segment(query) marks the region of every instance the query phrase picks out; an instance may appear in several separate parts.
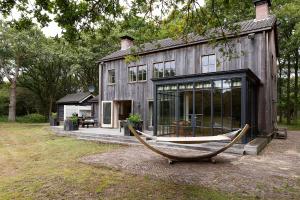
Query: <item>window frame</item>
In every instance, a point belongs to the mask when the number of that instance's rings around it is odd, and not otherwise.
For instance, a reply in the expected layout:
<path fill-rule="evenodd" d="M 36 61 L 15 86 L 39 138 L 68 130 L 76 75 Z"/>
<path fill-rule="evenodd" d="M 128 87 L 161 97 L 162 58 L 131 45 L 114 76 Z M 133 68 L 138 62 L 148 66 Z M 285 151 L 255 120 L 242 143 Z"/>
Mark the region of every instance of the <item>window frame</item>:
<path fill-rule="evenodd" d="M 115 69 L 109 69 L 108 72 L 108 85 L 112 85 L 116 84 L 116 76 Z M 114 73 L 114 82 L 111 82 L 111 74 L 112 70 Z"/>
<path fill-rule="evenodd" d="M 155 78 L 159 78 L 170 77 L 176 76 L 176 68 L 175 59 L 170 59 L 172 60 L 167 60 L 158 62 L 154 62 L 153 64 L 153 71 L 152 69 L 153 74 L 152 77 Z M 172 76 L 171 75 L 169 76 L 164 75 L 166 74 L 166 63 L 168 63 L 169 62 L 174 62 L 174 75 Z M 155 70 L 155 67 L 154 67 L 156 64 L 160 64 L 161 62 L 163 65 L 163 75 L 162 77 L 156 76 L 154 75 L 156 74 L 154 70 Z M 169 69 L 171 69 L 170 67 Z M 159 72 L 158 73 L 159 75 Z"/>
<path fill-rule="evenodd" d="M 137 82 L 146 82 L 148 77 L 147 78 L 148 74 L 148 68 L 147 64 L 141 64 L 143 65 L 138 65 L 137 68 Z M 145 77 L 145 79 L 139 80 L 139 71 L 140 67 L 145 67 L 146 72 Z M 142 74 L 142 79 L 143 77 L 143 72 Z"/>
<path fill-rule="evenodd" d="M 128 83 L 133 83 L 137 82 L 138 79 L 137 74 L 137 66 L 128 66 L 127 71 Z M 135 68 L 136 78 L 136 80 L 134 81 L 131 80 L 131 74 L 129 77 L 130 68 Z"/>
<path fill-rule="evenodd" d="M 208 73 L 217 72 L 217 63 L 216 54 L 206 54 L 204 55 L 203 55 L 200 57 L 201 61 L 201 73 Z M 214 69 L 215 69 L 214 71 L 210 71 L 209 68 L 211 65 L 209 63 L 210 57 L 213 56 L 215 57 Z M 208 57 L 208 64 L 204 66 L 208 67 L 208 72 L 203 72 L 203 65 L 204 67 L 203 63 L 203 59 L 204 57 Z"/>

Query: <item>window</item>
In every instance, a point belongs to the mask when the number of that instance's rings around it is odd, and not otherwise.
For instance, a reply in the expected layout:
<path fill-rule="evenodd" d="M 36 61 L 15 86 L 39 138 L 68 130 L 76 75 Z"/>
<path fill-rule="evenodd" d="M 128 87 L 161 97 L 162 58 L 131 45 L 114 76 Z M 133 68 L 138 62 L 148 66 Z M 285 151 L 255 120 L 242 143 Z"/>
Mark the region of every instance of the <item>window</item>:
<path fill-rule="evenodd" d="M 147 79 L 147 65 L 140 65 L 142 66 L 138 66 L 138 81 L 146 81 Z"/>
<path fill-rule="evenodd" d="M 158 63 L 155 63 L 154 66 L 154 74 L 153 74 L 155 78 L 159 78 L 163 77 L 164 67 L 164 63 L 162 62 Z"/>
<path fill-rule="evenodd" d="M 115 71 L 113 68 L 112 70 L 108 70 L 108 83 L 110 84 L 114 84 L 115 82 Z"/>
<path fill-rule="evenodd" d="M 169 61 L 165 62 L 165 72 L 164 76 L 167 77 L 171 76 L 175 76 L 175 61 Z"/>
<path fill-rule="evenodd" d="M 128 82 L 136 82 L 137 80 L 137 67 L 133 66 L 135 67 L 129 67 L 128 70 Z"/>
<path fill-rule="evenodd" d="M 128 68 L 128 82 L 145 81 L 147 80 L 147 65 L 141 65 L 139 66 L 133 66 Z"/>
<path fill-rule="evenodd" d="M 202 64 L 202 73 L 215 72 L 216 72 L 216 59 L 215 55 L 205 55 L 207 56 L 202 56 L 201 62 Z"/>
<path fill-rule="evenodd" d="M 153 76 L 155 78 L 167 77 L 171 76 L 175 76 L 175 62 L 174 60 L 172 61 L 168 61 L 164 62 L 154 63 Z"/>

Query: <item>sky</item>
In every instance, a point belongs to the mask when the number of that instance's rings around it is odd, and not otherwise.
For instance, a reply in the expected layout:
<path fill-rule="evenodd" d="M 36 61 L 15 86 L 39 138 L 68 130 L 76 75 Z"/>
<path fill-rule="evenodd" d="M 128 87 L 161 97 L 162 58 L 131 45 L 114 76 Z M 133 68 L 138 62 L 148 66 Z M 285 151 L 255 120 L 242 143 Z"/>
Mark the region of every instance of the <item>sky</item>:
<path fill-rule="evenodd" d="M 58 25 L 56 22 L 52 21 L 46 27 L 42 28 L 43 33 L 48 37 L 55 37 L 56 35 L 61 36 L 62 32 L 62 30 Z M 20 13 L 14 8 L 12 11 L 11 15 L 9 16 L 7 20 L 18 19 L 20 18 Z M 126 7 L 129 8 L 130 4 L 130 0 L 120 0 L 121 4 Z M 201 6 L 204 5 L 204 0 L 197 0 L 198 2 Z M 154 11 L 154 15 L 156 13 L 159 15 L 159 9 L 157 9 L 157 12 Z M 3 19 L 3 17 L 0 13 L 0 19 Z M 50 15 L 50 16 L 53 20 L 53 16 Z M 34 0 L 28 0 L 32 2 Z M 34 4 L 32 3 L 31 3 L 32 5 Z"/>

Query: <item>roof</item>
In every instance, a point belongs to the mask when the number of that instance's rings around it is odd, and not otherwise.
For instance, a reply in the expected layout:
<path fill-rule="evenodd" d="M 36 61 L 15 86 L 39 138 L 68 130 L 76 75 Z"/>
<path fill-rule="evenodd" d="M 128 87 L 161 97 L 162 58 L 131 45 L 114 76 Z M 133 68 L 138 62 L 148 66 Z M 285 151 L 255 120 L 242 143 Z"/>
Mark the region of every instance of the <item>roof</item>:
<path fill-rule="evenodd" d="M 174 76 L 159 78 L 153 78 L 151 79 L 155 85 L 157 83 L 162 83 L 175 81 L 176 82 L 181 83 L 185 81 L 191 81 L 187 79 L 202 79 L 211 80 L 215 77 L 219 79 L 220 78 L 226 78 L 224 79 L 231 77 L 228 75 L 236 75 L 240 76 L 242 74 L 247 74 L 248 77 L 252 79 L 249 80 L 251 80 L 257 84 L 261 84 L 261 81 L 257 76 L 251 69 L 246 68 L 244 69 L 240 69 L 225 71 L 221 71 L 205 73 L 191 74 L 184 75 Z M 184 80 L 184 81 L 182 80 L 183 78 Z"/>
<path fill-rule="evenodd" d="M 187 40 L 179 39 L 180 40 L 175 40 L 171 38 L 168 38 L 152 42 L 146 43 L 142 45 L 142 50 L 139 50 L 139 54 L 143 54 L 169 49 L 187 46 L 205 42 L 209 41 L 209 37 L 202 36 L 193 34 L 189 34 Z M 247 34 L 255 32 L 259 32 L 265 30 L 269 30 L 273 28 L 275 26 L 276 22 L 276 18 L 275 16 L 271 16 L 267 18 L 266 19 L 257 21 L 255 19 L 243 21 L 236 24 L 241 28 L 237 31 L 239 35 Z M 103 62 L 113 60 L 120 59 L 127 55 L 131 55 L 131 49 L 133 48 L 128 48 L 130 49 L 116 51 L 104 57 L 97 62 Z M 235 34 L 229 32 L 225 34 L 229 35 L 227 36 L 235 36 Z M 215 31 L 217 31 L 216 28 Z"/>
<path fill-rule="evenodd" d="M 99 101 L 99 95 L 97 95 L 97 96 L 89 100 L 89 102 L 94 103 L 98 103 Z"/>
<path fill-rule="evenodd" d="M 61 104 L 68 103 L 68 104 L 73 103 L 82 103 L 82 102 L 90 97 L 94 97 L 93 96 L 90 92 L 81 92 L 77 93 L 69 94 L 63 97 L 56 102 L 57 104 Z"/>

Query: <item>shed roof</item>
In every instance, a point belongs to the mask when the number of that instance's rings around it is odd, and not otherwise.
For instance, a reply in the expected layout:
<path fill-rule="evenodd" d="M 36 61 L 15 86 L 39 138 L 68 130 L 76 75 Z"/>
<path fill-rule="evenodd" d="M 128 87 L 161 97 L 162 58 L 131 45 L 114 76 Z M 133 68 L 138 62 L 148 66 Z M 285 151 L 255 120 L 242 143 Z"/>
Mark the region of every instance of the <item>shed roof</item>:
<path fill-rule="evenodd" d="M 94 97 L 93 96 L 90 92 L 80 92 L 78 93 L 68 94 L 60 99 L 55 103 L 60 104 L 69 103 L 67 104 L 74 103 L 82 103 L 82 102 L 90 97 Z"/>
<path fill-rule="evenodd" d="M 89 100 L 89 102 L 94 103 L 98 103 L 99 101 L 99 95 L 97 95 L 97 96 Z"/>
<path fill-rule="evenodd" d="M 176 40 L 169 38 L 164 39 L 151 42 L 143 44 L 141 50 L 139 50 L 139 54 L 143 54 L 169 49 L 181 47 L 209 41 L 209 37 L 192 34 L 189 34 L 187 40 L 180 39 Z M 276 16 L 271 16 L 265 19 L 257 21 L 255 19 L 238 22 L 237 25 L 241 28 L 237 31 L 239 35 L 247 34 L 261 31 L 266 30 L 272 29 L 276 23 Z M 128 49 L 116 51 L 102 58 L 97 62 L 103 62 L 113 60 L 120 59 L 127 55 L 131 55 L 131 48 Z M 236 34 L 228 32 L 226 34 L 229 36 L 233 36 Z M 216 28 L 214 31 L 218 31 Z"/>

